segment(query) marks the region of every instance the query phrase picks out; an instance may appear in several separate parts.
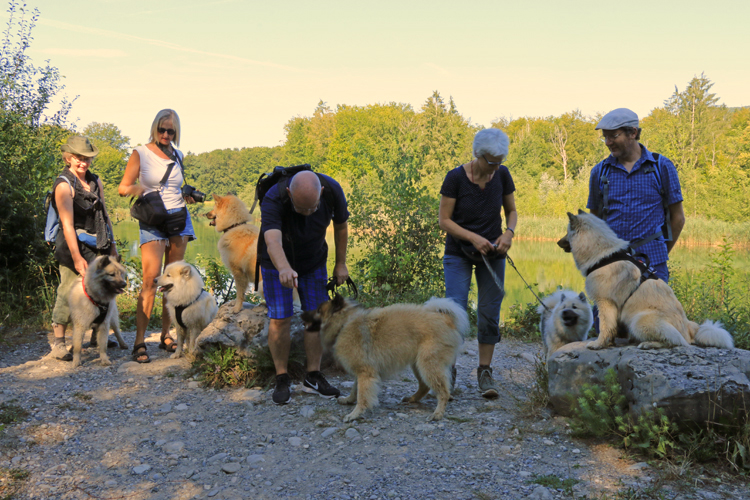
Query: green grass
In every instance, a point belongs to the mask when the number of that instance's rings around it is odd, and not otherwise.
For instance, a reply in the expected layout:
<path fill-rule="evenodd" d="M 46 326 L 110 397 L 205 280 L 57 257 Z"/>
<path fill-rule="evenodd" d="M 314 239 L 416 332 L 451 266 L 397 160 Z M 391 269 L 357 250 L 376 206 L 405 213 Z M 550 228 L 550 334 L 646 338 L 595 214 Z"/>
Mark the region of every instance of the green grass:
<path fill-rule="evenodd" d="M 26 410 L 19 406 L 14 404 L 13 405 L 11 400 L 10 402 L 0 404 L 0 424 L 7 425 L 27 418 L 29 414 Z"/>
<path fill-rule="evenodd" d="M 538 484 L 556 490 L 562 490 L 565 495 L 573 495 L 572 487 L 581 481 L 573 478 L 568 478 L 562 479 L 554 475 L 546 475 L 542 476 L 539 476 L 529 482 L 533 484 Z"/>

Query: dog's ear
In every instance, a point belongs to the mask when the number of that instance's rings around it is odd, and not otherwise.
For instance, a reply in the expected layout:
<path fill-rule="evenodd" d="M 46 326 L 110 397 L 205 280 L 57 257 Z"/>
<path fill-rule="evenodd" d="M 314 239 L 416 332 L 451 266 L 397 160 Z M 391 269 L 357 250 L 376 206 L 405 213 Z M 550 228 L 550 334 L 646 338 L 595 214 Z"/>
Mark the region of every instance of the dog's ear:
<path fill-rule="evenodd" d="M 98 267 L 100 269 L 102 269 L 110 264 L 110 259 L 109 255 L 105 255 L 99 260 Z"/>
<path fill-rule="evenodd" d="M 214 193 L 213 192 L 212 196 L 215 202 L 219 202 L 222 198 L 222 197 Z"/>
<path fill-rule="evenodd" d="M 565 300 L 565 295 L 563 294 L 561 294 L 560 299 L 560 303 L 564 302 Z"/>
<path fill-rule="evenodd" d="M 570 243 L 567 236 L 566 236 L 557 241 L 557 245 L 561 248 L 566 252 L 569 253 L 571 252 L 571 248 Z"/>
<path fill-rule="evenodd" d="M 331 300 L 332 310 L 331 312 L 333 313 L 337 312 L 341 310 L 345 307 L 346 303 L 345 299 L 340 294 L 336 292 L 332 301 Z"/>
<path fill-rule="evenodd" d="M 180 273 L 182 276 L 189 279 L 191 277 L 192 273 L 192 269 L 190 265 L 186 264 L 185 264 Z"/>
<path fill-rule="evenodd" d="M 583 210 L 579 208 L 578 211 L 578 215 L 585 214 L 586 214 L 588 213 Z"/>
<path fill-rule="evenodd" d="M 122 257 L 118 252 L 115 257 L 116 262 L 121 264 L 122 262 Z"/>
<path fill-rule="evenodd" d="M 587 299 L 587 298 L 584 292 L 581 292 L 578 297 L 579 297 L 580 300 L 584 302 L 588 302 Z"/>

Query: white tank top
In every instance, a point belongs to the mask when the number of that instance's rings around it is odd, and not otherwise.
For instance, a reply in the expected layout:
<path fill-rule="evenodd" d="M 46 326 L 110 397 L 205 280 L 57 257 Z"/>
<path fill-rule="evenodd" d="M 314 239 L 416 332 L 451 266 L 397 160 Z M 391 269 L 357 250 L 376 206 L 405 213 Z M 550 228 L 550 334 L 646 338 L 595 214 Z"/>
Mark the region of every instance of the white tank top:
<path fill-rule="evenodd" d="M 172 160 L 164 159 L 160 157 L 146 146 L 138 146 L 134 149 L 139 153 L 140 159 L 140 167 L 139 182 L 145 189 L 144 194 L 155 191 L 160 191 L 163 202 L 168 210 L 178 208 L 185 206 L 185 202 L 180 190 L 184 180 L 182 170 L 176 162 L 165 185 L 161 189 L 160 182 Z M 184 158 L 180 151 L 175 149 L 176 154 L 181 160 Z"/>

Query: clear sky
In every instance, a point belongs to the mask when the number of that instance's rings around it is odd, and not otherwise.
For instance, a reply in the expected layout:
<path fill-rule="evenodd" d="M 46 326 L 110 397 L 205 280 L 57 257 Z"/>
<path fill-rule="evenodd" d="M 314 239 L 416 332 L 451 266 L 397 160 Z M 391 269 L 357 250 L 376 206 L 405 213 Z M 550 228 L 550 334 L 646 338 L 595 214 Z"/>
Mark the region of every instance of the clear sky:
<path fill-rule="evenodd" d="M 71 115 L 79 130 L 92 121 L 114 123 L 136 144 L 145 142 L 156 111 L 170 106 L 179 113 L 182 124 L 182 150 L 198 153 L 215 149 L 280 145 L 284 140 L 284 124 L 294 116 L 310 116 L 320 99 L 330 106 L 404 102 L 418 110 L 435 89 L 447 100 L 452 95 L 460 113 L 474 123 L 488 126 L 494 118 L 557 115 L 579 108 L 586 116 L 627 106 L 643 117 L 669 97 L 676 86 L 682 91 L 691 78 L 703 72 L 715 83 L 713 90 L 728 107 L 750 105 L 750 0 L 559 1 L 411 0 L 348 1 L 190 0 L 26 0 L 41 13 L 29 54 L 37 65 L 47 59 L 64 74 L 67 96 L 78 96 Z"/>

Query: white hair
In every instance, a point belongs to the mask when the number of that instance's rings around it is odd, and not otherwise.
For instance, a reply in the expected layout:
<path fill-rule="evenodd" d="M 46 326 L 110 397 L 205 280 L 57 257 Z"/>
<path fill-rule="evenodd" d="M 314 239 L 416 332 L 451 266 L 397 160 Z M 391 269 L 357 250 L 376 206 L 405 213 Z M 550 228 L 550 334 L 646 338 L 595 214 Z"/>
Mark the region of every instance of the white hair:
<path fill-rule="evenodd" d="M 509 139 L 506 133 L 499 129 L 495 128 L 488 128 L 480 131 L 474 136 L 473 147 L 474 156 L 478 158 L 487 154 L 496 157 L 502 157 L 503 160 L 507 158 L 509 149 Z"/>

